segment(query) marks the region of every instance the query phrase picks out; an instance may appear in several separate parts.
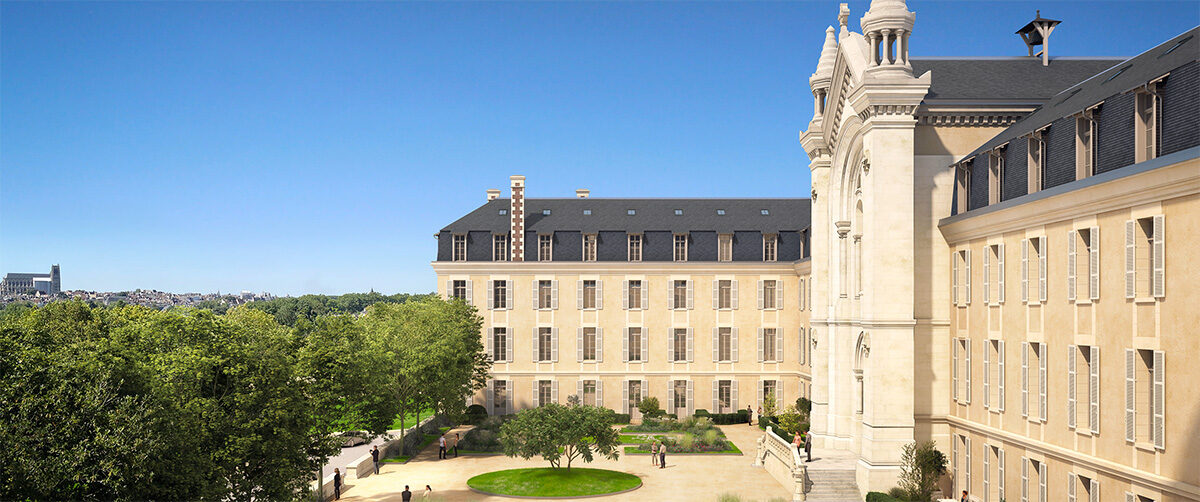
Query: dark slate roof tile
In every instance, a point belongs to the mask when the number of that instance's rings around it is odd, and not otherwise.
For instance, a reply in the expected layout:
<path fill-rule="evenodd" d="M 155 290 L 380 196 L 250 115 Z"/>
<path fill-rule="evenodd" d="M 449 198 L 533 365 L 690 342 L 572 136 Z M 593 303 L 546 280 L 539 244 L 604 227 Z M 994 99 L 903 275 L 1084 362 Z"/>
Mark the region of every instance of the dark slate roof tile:
<path fill-rule="evenodd" d="M 1120 62 L 1124 58 L 1092 58 L 1088 59 L 1052 58 L 1048 66 L 1042 66 L 1040 58 L 1020 57 L 1016 58 L 983 58 L 975 59 L 911 58 L 910 62 L 914 75 L 919 76 L 928 71 L 933 71 L 931 87 L 925 99 L 926 103 L 937 102 L 984 102 L 1040 104 L 1064 89 L 1107 69 Z"/>

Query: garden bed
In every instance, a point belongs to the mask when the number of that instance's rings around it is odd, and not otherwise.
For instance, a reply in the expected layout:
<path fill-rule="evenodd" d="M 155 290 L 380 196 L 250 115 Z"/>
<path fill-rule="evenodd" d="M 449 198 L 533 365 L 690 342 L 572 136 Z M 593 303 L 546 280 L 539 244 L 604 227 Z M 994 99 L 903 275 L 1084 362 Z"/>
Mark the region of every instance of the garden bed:
<path fill-rule="evenodd" d="M 522 497 L 551 498 L 566 498 L 616 494 L 634 490 L 643 485 L 639 476 L 617 471 L 587 468 L 526 468 L 497 471 L 478 475 L 469 479 L 466 484 L 473 490 L 482 494 Z"/>
<path fill-rule="evenodd" d="M 656 441 L 665 446 L 669 455 L 678 454 L 742 454 L 739 449 L 727 439 L 723 431 L 716 427 L 711 419 L 704 417 L 690 417 L 680 421 L 671 420 L 655 421 L 648 421 L 640 425 L 626 427 L 620 430 L 629 434 L 622 434 L 622 444 L 630 444 L 625 441 L 626 436 L 633 438 L 642 438 L 634 446 L 625 448 L 626 454 L 650 454 L 652 442 Z"/>

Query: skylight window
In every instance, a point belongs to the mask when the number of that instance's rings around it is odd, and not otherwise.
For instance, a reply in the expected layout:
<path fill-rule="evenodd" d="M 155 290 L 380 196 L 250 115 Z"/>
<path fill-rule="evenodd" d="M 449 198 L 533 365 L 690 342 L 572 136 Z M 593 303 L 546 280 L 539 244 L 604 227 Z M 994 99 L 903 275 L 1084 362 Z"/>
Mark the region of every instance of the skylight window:
<path fill-rule="evenodd" d="M 636 210 L 634 209 L 628 209 L 627 211 L 627 215 L 636 215 Z"/>
<path fill-rule="evenodd" d="M 726 214 L 726 211 L 723 209 L 716 209 L 717 215 L 721 215 L 722 216 Z"/>
<path fill-rule="evenodd" d="M 508 210 L 506 209 L 499 209 L 498 212 L 499 215 L 506 215 L 508 214 Z"/>
<path fill-rule="evenodd" d="M 592 214 L 592 210 L 590 209 L 584 209 L 583 212 L 584 215 L 590 215 Z"/>
<path fill-rule="evenodd" d="M 1080 92 L 1081 89 L 1077 88 L 1076 88 L 1069 93 L 1057 102 L 1059 103 L 1057 104 L 1061 104 L 1075 95 Z"/>
<path fill-rule="evenodd" d="M 681 209 L 675 209 L 674 212 L 674 214 L 678 216 L 683 214 L 683 210 Z"/>
<path fill-rule="evenodd" d="M 551 214 L 551 210 L 549 209 L 544 209 L 543 208 L 542 213 L 544 216 L 548 216 Z"/>
<path fill-rule="evenodd" d="M 1104 83 L 1106 83 L 1114 79 L 1119 76 L 1125 71 L 1131 67 L 1133 65 L 1126 65 L 1120 69 L 1112 75 L 1107 79 L 1106 79 Z"/>
<path fill-rule="evenodd" d="M 1192 36 L 1189 36 L 1179 41 L 1171 47 L 1157 57 L 1162 57 L 1168 55 L 1179 47 L 1193 38 Z"/>
<path fill-rule="evenodd" d="M 766 216 L 764 215 L 769 215 L 769 210 L 765 209 L 761 209 L 760 214 Z"/>

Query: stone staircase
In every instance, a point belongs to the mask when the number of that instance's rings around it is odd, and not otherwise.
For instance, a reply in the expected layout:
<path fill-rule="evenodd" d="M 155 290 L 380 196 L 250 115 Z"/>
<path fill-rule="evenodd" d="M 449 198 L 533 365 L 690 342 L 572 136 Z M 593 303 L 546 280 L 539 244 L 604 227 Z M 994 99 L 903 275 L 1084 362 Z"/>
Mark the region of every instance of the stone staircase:
<path fill-rule="evenodd" d="M 855 469 L 814 469 L 810 467 L 808 471 L 809 482 L 806 497 L 807 502 L 860 502 L 864 501 L 856 484 Z"/>

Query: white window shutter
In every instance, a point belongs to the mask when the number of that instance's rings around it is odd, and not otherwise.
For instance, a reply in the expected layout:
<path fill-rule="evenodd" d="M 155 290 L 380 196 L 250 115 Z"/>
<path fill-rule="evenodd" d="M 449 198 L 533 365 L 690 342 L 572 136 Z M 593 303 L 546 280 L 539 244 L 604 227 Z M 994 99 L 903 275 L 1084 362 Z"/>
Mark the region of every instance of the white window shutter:
<path fill-rule="evenodd" d="M 540 406 L 540 380 L 533 380 L 532 385 L 532 406 L 535 408 Z"/>
<path fill-rule="evenodd" d="M 595 305 L 597 310 L 603 309 L 603 280 L 596 280 Z"/>
<path fill-rule="evenodd" d="M 731 357 L 733 362 L 737 362 L 739 358 L 739 348 L 738 335 L 739 327 L 733 327 L 731 335 Z"/>
<path fill-rule="evenodd" d="M 1046 237 L 1043 236 L 1038 238 L 1039 240 L 1039 300 L 1044 304 L 1047 300 L 1047 242 Z"/>
<path fill-rule="evenodd" d="M 1068 473 L 1067 481 L 1068 483 L 1068 488 L 1067 492 L 1068 498 L 1068 502 L 1076 502 L 1076 484 L 1077 486 L 1076 475 L 1073 473 Z"/>
<path fill-rule="evenodd" d="M 629 310 L 630 306 L 629 301 L 629 281 L 625 279 L 622 283 L 622 310 Z"/>
<path fill-rule="evenodd" d="M 971 456 L 972 452 L 971 443 L 971 438 L 966 436 L 964 447 L 965 445 L 966 469 L 966 486 L 963 488 L 969 491 L 971 486 Z"/>
<path fill-rule="evenodd" d="M 757 386 L 758 396 L 757 405 L 761 408 L 764 398 L 764 381 L 760 380 Z"/>
<path fill-rule="evenodd" d="M 776 294 L 775 303 L 773 306 L 774 309 L 782 309 L 784 304 L 785 287 L 785 283 L 781 280 L 776 280 Z"/>
<path fill-rule="evenodd" d="M 688 380 L 686 385 L 687 393 L 686 404 L 687 414 L 692 415 L 694 408 L 694 393 L 693 382 L 690 380 Z"/>
<path fill-rule="evenodd" d="M 1076 298 L 1076 275 L 1077 257 L 1076 246 L 1077 234 L 1075 230 L 1070 230 L 1067 235 L 1068 241 L 1068 255 L 1067 278 L 1068 301 L 1074 301 Z"/>
<path fill-rule="evenodd" d="M 1136 222 L 1133 220 L 1127 220 L 1125 226 L 1125 294 L 1126 298 L 1134 298 L 1136 294 L 1136 259 L 1135 228 Z"/>
<path fill-rule="evenodd" d="M 960 475 L 959 463 L 958 460 L 959 438 L 956 436 L 951 439 L 952 445 L 952 485 L 956 485 Z M 956 486 L 952 488 L 957 492 L 962 491 Z"/>
<path fill-rule="evenodd" d="M 1021 415 L 1024 419 L 1028 417 L 1028 393 L 1029 379 L 1028 371 L 1029 347 L 1028 342 L 1022 342 L 1021 347 L 1021 396 L 1022 405 L 1021 408 Z"/>
<path fill-rule="evenodd" d="M 971 356 L 970 339 L 966 339 L 964 348 L 965 356 L 965 402 L 970 405 L 971 397 Z"/>
<path fill-rule="evenodd" d="M 1130 492 L 1125 492 L 1125 501 L 1128 502 L 1138 502 L 1137 499 L 1136 495 Z"/>
<path fill-rule="evenodd" d="M 558 280 L 552 280 L 551 283 L 551 305 L 548 307 L 552 310 L 557 310 L 559 305 L 558 304 Z M 545 306 L 542 307 L 545 308 Z"/>
<path fill-rule="evenodd" d="M 1028 239 L 1022 239 L 1021 244 L 1021 302 L 1028 302 L 1028 278 L 1029 274 L 1028 265 L 1029 243 Z"/>
<path fill-rule="evenodd" d="M 984 290 L 983 295 L 985 304 L 990 303 L 991 299 L 990 294 L 991 281 L 990 274 L 991 267 L 990 258 L 991 253 L 989 248 L 985 246 L 983 257 L 983 273 L 984 277 L 983 284 Z"/>
<path fill-rule="evenodd" d="M 1125 356 L 1125 438 L 1127 442 L 1135 442 L 1136 422 L 1136 384 L 1135 380 L 1136 370 L 1136 350 L 1132 349 L 1125 349 Z"/>
<path fill-rule="evenodd" d="M 489 332 L 485 338 L 486 353 L 490 359 L 495 360 L 494 343 L 495 330 L 494 328 Z"/>
<path fill-rule="evenodd" d="M 1028 466 L 1029 462 L 1027 457 L 1021 457 L 1021 502 L 1029 502 L 1028 493 Z"/>
<path fill-rule="evenodd" d="M 720 304 L 719 299 L 719 280 L 714 279 L 712 282 L 712 307 L 714 310 L 718 309 Z"/>
<path fill-rule="evenodd" d="M 595 380 L 596 394 L 596 406 L 600 407 L 604 407 L 603 394 L 603 382 L 600 378 Z"/>
<path fill-rule="evenodd" d="M 971 283 L 972 279 L 971 274 L 971 250 L 967 249 L 965 252 L 965 294 L 964 296 L 965 304 L 969 305 L 971 302 L 972 291 L 971 290 Z"/>
<path fill-rule="evenodd" d="M 764 280 L 757 280 L 757 307 L 759 310 L 763 310 L 765 306 L 764 299 Z"/>
<path fill-rule="evenodd" d="M 504 404 L 505 415 L 510 414 L 514 411 L 513 401 L 514 393 L 515 395 L 514 382 L 511 380 L 505 380 L 506 386 L 506 392 Z"/>
<path fill-rule="evenodd" d="M 989 450 L 992 448 L 986 444 L 984 445 L 983 464 L 983 486 L 984 502 L 990 502 L 987 497 L 990 493 L 990 479 L 991 475 L 990 462 L 991 453 Z"/>
<path fill-rule="evenodd" d="M 668 330 L 667 343 L 667 353 L 668 361 L 673 362 L 677 360 L 677 356 L 674 349 L 675 345 L 674 340 L 674 330 L 669 328 Z"/>
<path fill-rule="evenodd" d="M 449 300 L 449 299 L 453 298 L 453 280 L 448 280 L 444 283 L 446 284 L 445 293 L 445 299 Z"/>
<path fill-rule="evenodd" d="M 985 343 L 983 354 L 983 405 L 985 409 L 990 408 L 991 401 L 990 386 L 991 375 L 990 360 L 990 356 L 992 349 L 990 340 Z"/>
<path fill-rule="evenodd" d="M 621 393 L 622 397 L 622 413 L 627 414 L 631 414 L 630 391 L 629 389 L 630 385 L 630 380 L 622 380 L 622 389 Z"/>
<path fill-rule="evenodd" d="M 467 279 L 466 284 L 466 304 L 474 306 L 473 299 L 473 281 Z"/>
<path fill-rule="evenodd" d="M 1160 298 L 1165 296 L 1165 239 L 1164 216 L 1157 215 L 1153 217 L 1153 262 L 1153 297 Z"/>
<path fill-rule="evenodd" d="M 720 360 L 719 355 L 719 328 L 713 327 L 711 331 L 712 349 L 712 358 L 713 362 L 717 362 Z"/>
<path fill-rule="evenodd" d="M 505 286 L 506 300 L 506 305 L 505 303 L 506 310 L 512 310 L 514 307 L 516 302 L 515 295 L 516 297 L 515 288 L 515 281 L 511 280 L 506 280 Z"/>
<path fill-rule="evenodd" d="M 1089 379 L 1089 422 L 1092 433 L 1098 434 L 1100 427 L 1100 396 L 1099 392 L 1100 380 L 1100 348 L 1097 346 L 1090 346 Z"/>
<path fill-rule="evenodd" d="M 952 392 L 954 400 L 958 403 L 959 397 L 958 385 L 959 349 L 959 340 L 956 338 L 952 340 Z"/>
<path fill-rule="evenodd" d="M 648 380 L 643 379 L 641 382 L 639 391 L 640 393 L 640 399 L 644 399 L 650 396 L 650 389 L 648 385 Z M 636 402 L 633 406 L 636 407 Z"/>
<path fill-rule="evenodd" d="M 495 281 L 491 280 L 487 280 L 486 297 L 486 306 L 488 310 L 495 310 L 494 295 L 494 285 Z"/>
<path fill-rule="evenodd" d="M 1043 423 L 1047 421 L 1048 408 L 1047 389 L 1048 385 L 1047 380 L 1048 373 L 1047 368 L 1048 364 L 1047 360 L 1048 356 L 1048 346 L 1043 343 L 1038 345 L 1039 353 L 1039 418 Z"/>
<path fill-rule="evenodd" d="M 1068 427 L 1072 429 L 1076 427 L 1076 356 L 1077 351 L 1075 345 L 1068 345 L 1068 409 Z"/>
<path fill-rule="evenodd" d="M 955 306 L 959 306 L 959 280 L 958 253 L 956 252 L 951 254 L 952 270 L 952 301 Z"/>
<path fill-rule="evenodd" d="M 584 329 L 580 326 L 577 330 L 577 362 L 583 362 L 584 358 L 584 335 L 583 337 Z"/>
<path fill-rule="evenodd" d="M 1005 452 L 1003 448 L 998 448 L 998 497 L 1001 501 L 1005 501 Z"/>
<path fill-rule="evenodd" d="M 784 361 L 784 330 L 781 328 L 777 328 L 775 332 L 776 340 L 775 348 L 776 348 L 775 362 L 779 363 Z"/>
<path fill-rule="evenodd" d="M 584 380 L 581 378 L 577 380 L 577 391 L 576 395 L 582 404 L 584 395 Z"/>
<path fill-rule="evenodd" d="M 532 360 L 536 362 L 541 361 L 540 344 L 540 328 L 535 327 L 532 331 Z"/>
<path fill-rule="evenodd" d="M 584 281 L 580 280 L 577 280 L 577 309 L 581 311 L 584 307 L 584 290 L 583 285 Z"/>
<path fill-rule="evenodd" d="M 551 382 L 551 394 L 552 402 L 559 403 L 559 383 L 556 379 Z"/>
<path fill-rule="evenodd" d="M 1100 502 L 1100 493 L 1099 484 L 1098 480 L 1094 479 L 1090 479 L 1089 502 Z"/>
<path fill-rule="evenodd" d="M 686 360 L 688 362 L 694 361 L 694 343 L 693 328 L 688 327 L 687 330 L 686 351 L 687 349 Z"/>
<path fill-rule="evenodd" d="M 1099 300 L 1100 284 L 1100 267 L 1100 230 L 1098 226 L 1090 227 L 1089 236 L 1089 296 L 1091 300 Z"/>
<path fill-rule="evenodd" d="M 551 328 L 551 362 L 558 362 L 559 358 L 559 332 L 558 328 Z"/>
<path fill-rule="evenodd" d="M 1039 486 L 1039 498 L 1040 502 L 1047 502 L 1047 486 L 1048 472 L 1044 463 L 1039 462 L 1038 466 Z"/>
<path fill-rule="evenodd" d="M 764 362 L 764 332 L 763 328 L 757 328 L 757 351 L 758 357 L 757 362 Z"/>
<path fill-rule="evenodd" d="M 1165 414 L 1165 351 L 1154 351 L 1153 356 L 1153 393 L 1152 397 L 1153 405 L 1153 425 L 1152 430 L 1154 443 L 1157 449 L 1163 449 L 1165 446 L 1164 428 Z"/>
<path fill-rule="evenodd" d="M 674 310 L 674 309 L 678 308 L 675 301 L 674 284 L 675 281 L 671 280 L 666 280 L 667 288 L 667 293 L 668 309 Z"/>
<path fill-rule="evenodd" d="M 485 393 L 485 408 L 489 414 L 494 415 L 496 414 L 495 403 L 493 402 L 494 396 L 494 380 L 488 380 L 486 384 Z"/>
<path fill-rule="evenodd" d="M 623 331 L 622 342 L 622 362 L 629 362 L 629 350 L 630 334 L 630 330 L 627 326 Z"/>
<path fill-rule="evenodd" d="M 1005 300 L 1006 295 L 1005 286 L 1005 245 L 1001 242 L 998 246 L 998 300 L 1002 304 Z"/>
<path fill-rule="evenodd" d="M 730 406 L 732 411 L 735 412 L 739 409 L 739 405 L 738 398 L 739 394 L 738 381 L 736 380 L 730 380 L 731 392 L 731 397 Z"/>
<path fill-rule="evenodd" d="M 1006 364 L 1005 341 L 1001 340 L 998 343 L 998 383 L 998 400 L 997 407 L 1000 412 L 1005 412 L 1006 389 L 1005 385 L 1006 375 Z"/>
<path fill-rule="evenodd" d="M 599 364 L 603 362 L 603 327 L 597 327 L 595 333 L 596 356 L 596 360 Z"/>
<path fill-rule="evenodd" d="M 668 380 L 667 383 L 668 384 L 667 401 L 666 406 L 664 406 L 664 409 L 668 410 L 669 413 L 677 413 L 675 406 L 675 380 Z"/>
<path fill-rule="evenodd" d="M 532 280 L 532 308 L 536 310 L 542 308 L 540 301 L 539 280 Z"/>
<path fill-rule="evenodd" d="M 721 409 L 719 405 L 719 391 L 720 381 L 716 380 L 712 380 L 712 404 L 711 413 L 721 413 Z"/>
<path fill-rule="evenodd" d="M 689 310 L 693 309 L 694 304 L 693 301 L 693 280 L 688 279 L 686 283 L 687 286 L 686 301 L 687 302 L 686 307 Z"/>
<path fill-rule="evenodd" d="M 738 281 L 734 279 L 731 283 L 731 305 L 732 309 L 736 310 L 739 308 L 738 291 Z"/>
<path fill-rule="evenodd" d="M 641 357 L 640 361 L 649 361 L 649 356 L 648 358 L 649 350 L 649 335 L 645 328 L 643 327 L 640 334 L 641 342 Z M 647 391 L 649 389 L 643 386 L 643 391 Z"/>

